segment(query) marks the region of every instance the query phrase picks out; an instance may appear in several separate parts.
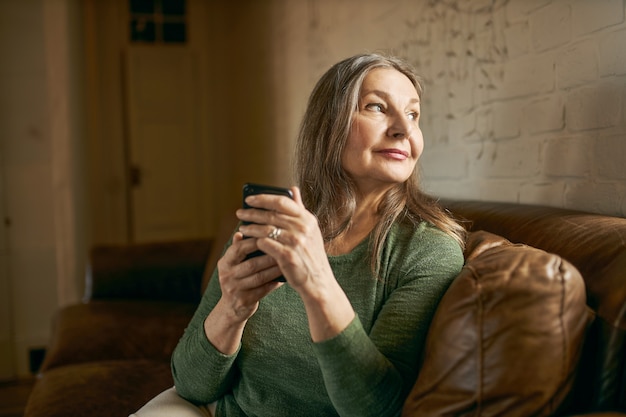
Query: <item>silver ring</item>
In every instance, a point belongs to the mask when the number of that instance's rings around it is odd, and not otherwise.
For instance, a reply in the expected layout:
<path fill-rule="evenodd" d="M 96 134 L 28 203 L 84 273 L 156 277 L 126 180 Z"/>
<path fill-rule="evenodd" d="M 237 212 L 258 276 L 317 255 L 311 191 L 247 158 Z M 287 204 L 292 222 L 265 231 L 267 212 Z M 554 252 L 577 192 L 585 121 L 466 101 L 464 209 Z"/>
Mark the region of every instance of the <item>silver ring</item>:
<path fill-rule="evenodd" d="M 282 229 L 276 227 L 269 233 L 268 237 L 272 239 L 277 240 L 280 235 L 282 231 Z"/>

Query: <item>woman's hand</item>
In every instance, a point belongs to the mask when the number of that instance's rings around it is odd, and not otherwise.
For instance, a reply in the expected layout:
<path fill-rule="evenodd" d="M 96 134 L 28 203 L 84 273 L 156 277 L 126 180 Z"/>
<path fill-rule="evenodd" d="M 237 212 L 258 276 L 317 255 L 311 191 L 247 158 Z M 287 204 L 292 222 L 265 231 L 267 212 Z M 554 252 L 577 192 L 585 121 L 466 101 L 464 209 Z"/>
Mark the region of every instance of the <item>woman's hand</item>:
<path fill-rule="evenodd" d="M 304 303 L 308 318 L 313 341 L 325 340 L 340 333 L 354 319 L 354 312 L 345 294 L 337 282 L 328 261 L 323 238 L 316 217 L 304 207 L 298 187 L 293 187 L 293 200 L 283 196 L 271 195 L 254 195 L 247 198 L 246 203 L 255 208 L 237 210 L 237 216 L 240 220 L 255 223 L 239 227 L 241 232 L 256 239 L 256 246 L 274 260 L 291 287 L 298 292 Z"/>
<path fill-rule="evenodd" d="M 334 280 L 328 261 L 321 232 L 316 217 L 305 208 L 302 202 L 298 187 L 293 187 L 293 200 L 283 196 L 264 194 L 254 195 L 247 198 L 246 202 L 256 209 L 241 209 L 237 211 L 237 216 L 240 220 L 255 223 L 248 225 L 242 225 L 239 230 L 244 234 L 256 238 L 257 247 L 275 260 L 286 279 L 293 288 L 299 292 L 309 286 L 318 285 L 320 280 Z"/>
<path fill-rule="evenodd" d="M 222 295 L 222 299 L 229 307 L 235 320 L 245 321 L 252 316 L 258 307 L 259 301 L 269 293 L 281 285 L 274 281 L 281 273 L 274 259 L 266 255 L 256 257 L 245 260 L 246 256 L 257 249 L 256 239 L 244 239 L 242 233 L 238 232 L 233 235 L 232 245 L 228 248 L 224 255 L 217 263 L 218 273 Z"/>
<path fill-rule="evenodd" d="M 222 295 L 215 307 L 204 321 L 204 328 L 206 336 L 216 349 L 225 354 L 233 354 L 238 348 L 246 322 L 256 311 L 262 298 L 283 284 L 274 281 L 281 273 L 275 261 L 271 257 L 264 255 L 245 260 L 246 255 L 258 249 L 256 245 L 256 239 L 244 239 L 242 233 L 238 232 L 233 235 L 232 244 L 218 261 L 217 266 L 219 279 Z"/>

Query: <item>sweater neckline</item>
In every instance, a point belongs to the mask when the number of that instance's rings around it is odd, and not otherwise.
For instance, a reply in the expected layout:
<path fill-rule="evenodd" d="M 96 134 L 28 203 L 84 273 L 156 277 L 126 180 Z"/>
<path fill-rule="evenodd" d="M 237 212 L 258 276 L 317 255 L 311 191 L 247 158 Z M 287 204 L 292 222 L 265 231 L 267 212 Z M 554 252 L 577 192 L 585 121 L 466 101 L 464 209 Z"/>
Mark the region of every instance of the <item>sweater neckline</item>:
<path fill-rule="evenodd" d="M 328 255 L 329 260 L 336 262 L 351 261 L 355 256 L 359 256 L 366 250 L 369 245 L 369 243 L 371 236 L 371 232 L 362 240 L 349 252 L 343 254 L 337 255 Z"/>

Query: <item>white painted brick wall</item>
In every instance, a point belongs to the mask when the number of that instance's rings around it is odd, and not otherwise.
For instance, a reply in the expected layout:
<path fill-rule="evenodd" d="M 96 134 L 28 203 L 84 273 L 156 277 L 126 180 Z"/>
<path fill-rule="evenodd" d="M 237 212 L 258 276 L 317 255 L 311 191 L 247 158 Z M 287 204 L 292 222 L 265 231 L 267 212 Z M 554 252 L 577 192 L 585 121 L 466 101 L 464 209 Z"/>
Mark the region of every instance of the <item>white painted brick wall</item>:
<path fill-rule="evenodd" d="M 585 211 L 598 212 L 605 212 L 607 207 L 612 207 L 619 208 L 623 207 L 623 198 L 624 190 L 622 185 L 614 182 L 600 182 L 589 180 L 587 181 L 573 181 L 567 184 L 564 195 L 564 205 L 567 207 L 574 207 Z"/>
<path fill-rule="evenodd" d="M 592 168 L 592 161 L 593 155 L 588 151 L 589 147 L 593 145 L 593 139 L 584 137 L 563 137 L 548 140 L 545 145 L 542 161 L 543 172 L 545 176 L 549 177 L 564 178 L 586 178 L 591 174 Z"/>
<path fill-rule="evenodd" d="M 563 89 L 584 85 L 591 83 L 598 79 L 599 74 L 597 52 L 597 43 L 592 40 L 585 40 L 581 42 L 573 44 L 564 48 L 563 52 L 558 55 L 556 61 L 556 75 L 558 88 Z"/>
<path fill-rule="evenodd" d="M 309 58 L 317 72 L 312 80 L 340 57 L 380 48 L 406 58 L 415 65 L 425 80 L 422 127 L 427 142 L 422 162 L 425 189 L 434 194 L 448 197 L 544 204 L 626 216 L 626 0 L 533 0 L 481 1 L 449 0 L 437 2 L 414 0 L 388 0 L 382 4 L 377 0 L 310 0 L 317 20 L 329 15 L 329 21 L 308 26 L 308 41 L 328 48 L 317 47 Z M 364 24 L 367 28 L 367 39 L 354 35 L 363 33 Z M 358 17 L 351 11 L 358 8 Z"/>
<path fill-rule="evenodd" d="M 539 170 L 539 166 L 540 144 L 538 140 L 531 139 L 523 142 L 517 141 L 507 141 L 492 143 L 485 146 L 487 158 L 483 160 L 482 169 L 482 176 L 490 178 L 515 178 L 519 179 L 533 176 L 537 174 Z"/>
<path fill-rule="evenodd" d="M 600 40 L 600 73 L 603 76 L 618 75 L 626 75 L 626 42 L 624 41 L 626 38 L 626 30 L 619 30 L 621 31 L 611 32 Z"/>
<path fill-rule="evenodd" d="M 566 123 L 569 128 L 574 131 L 598 129 L 614 127 L 623 122 L 622 118 L 620 90 L 620 85 L 617 83 L 599 82 L 574 90 L 567 95 L 566 110 Z"/>
<path fill-rule="evenodd" d="M 496 74 L 494 89 L 489 95 L 492 99 L 500 100 L 505 99 L 547 93 L 553 91 L 555 82 L 554 61 L 554 57 L 552 53 L 545 53 L 537 55 L 527 55 L 514 60 L 508 60 L 503 63 L 501 67 L 502 75 Z"/>
<path fill-rule="evenodd" d="M 500 139 L 506 139 L 518 137 L 521 131 L 522 111 L 523 103 L 518 100 L 494 104 L 492 116 L 493 120 L 493 136 Z"/>
<path fill-rule="evenodd" d="M 624 21 L 624 4 L 623 0 L 575 0 L 572 2 L 573 8 L 573 27 L 574 35 L 584 35 L 605 29 L 614 25 L 622 24 Z M 553 1 L 555 4 L 558 0 Z"/>
<path fill-rule="evenodd" d="M 530 101 L 523 110 L 524 114 L 523 125 L 531 135 L 559 130 L 563 129 L 565 120 L 565 108 L 562 96 L 557 93 L 537 98 Z"/>
<path fill-rule="evenodd" d="M 467 177 L 468 173 L 467 160 L 467 156 L 463 149 L 458 149 L 458 152 L 451 154 L 448 149 L 444 150 L 433 149 L 428 151 L 429 158 L 424 160 L 422 168 L 428 172 L 430 177 L 441 179 L 455 179 L 462 180 Z"/>
<path fill-rule="evenodd" d="M 506 16 L 508 21 L 516 21 L 519 19 L 523 20 L 526 15 L 540 8 L 550 4 L 552 0 L 526 0 L 524 1 L 512 1 L 507 5 L 506 12 Z"/>
<path fill-rule="evenodd" d="M 435 130 L 425 123 L 423 130 L 430 136 L 445 137 L 456 144 L 440 141 L 434 154 L 427 148 L 422 163 L 427 191 L 447 197 L 520 202 L 565 207 L 626 216 L 626 27 L 624 0 L 509 0 L 503 13 L 495 9 L 486 13 L 494 23 L 473 34 L 479 22 L 488 21 L 484 13 L 462 27 L 453 25 L 458 20 L 449 16 L 457 12 L 449 9 L 434 16 L 426 6 L 421 12 L 430 24 L 444 26 L 459 39 L 473 39 L 462 45 L 453 44 L 456 56 L 460 56 L 463 49 L 475 49 L 474 59 L 457 60 L 454 67 L 438 66 L 438 77 L 430 77 L 434 68 L 424 64 L 418 68 L 437 89 L 438 97 L 430 102 L 428 112 L 448 114 L 448 120 L 440 118 Z M 466 177 L 453 182 L 442 174 L 462 175 L 459 153 L 464 154 L 467 165 Z M 451 53 L 437 43 L 430 43 L 429 47 L 441 54 Z M 458 95 L 446 99 L 445 88 L 464 93 L 465 99 Z M 490 28 L 502 28 L 502 36 L 490 33 Z M 446 43 L 444 32 L 435 42 Z M 458 77 L 460 73 L 474 74 L 465 78 Z"/>
<path fill-rule="evenodd" d="M 565 44 L 571 40 L 571 7 L 562 1 L 555 1 L 545 7 L 537 10 L 530 16 L 532 39 L 532 43 L 535 51 L 540 52 Z"/>
<path fill-rule="evenodd" d="M 546 205 L 560 207 L 564 206 L 564 201 L 565 183 L 562 181 L 539 181 L 541 182 L 520 183 L 520 191 L 518 199 L 528 204 L 533 204 Z M 517 200 L 508 200 L 512 202 Z"/>
<path fill-rule="evenodd" d="M 530 46 L 529 35 L 529 24 L 524 20 L 523 22 L 512 24 L 504 29 L 504 34 L 506 43 L 507 53 L 510 58 L 515 58 L 527 54 L 529 51 Z"/>
<path fill-rule="evenodd" d="M 519 197 L 519 191 L 518 187 L 512 187 L 509 181 L 488 179 L 486 180 L 482 180 L 478 182 L 476 189 L 471 195 L 471 198 L 489 201 L 500 201 L 504 202 L 517 200 Z"/>
<path fill-rule="evenodd" d="M 626 137 L 623 135 L 612 135 L 608 136 L 602 136 L 594 141 L 594 150 L 593 157 L 598 161 L 597 168 L 597 176 L 598 180 L 626 180 Z"/>

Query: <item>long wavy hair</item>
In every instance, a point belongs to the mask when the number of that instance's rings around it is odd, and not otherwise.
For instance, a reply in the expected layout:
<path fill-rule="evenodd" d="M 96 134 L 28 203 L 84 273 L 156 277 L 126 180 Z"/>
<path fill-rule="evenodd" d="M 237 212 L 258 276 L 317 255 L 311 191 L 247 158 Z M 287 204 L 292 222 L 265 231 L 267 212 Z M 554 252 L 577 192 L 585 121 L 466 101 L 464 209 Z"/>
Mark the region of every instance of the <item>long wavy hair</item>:
<path fill-rule="evenodd" d="M 321 77 L 312 91 L 304 117 L 301 124 L 295 151 L 294 170 L 296 181 L 301 190 L 304 205 L 316 215 L 325 241 L 330 242 L 349 227 L 356 205 L 356 189 L 354 183 L 342 166 L 341 158 L 352 124 L 353 117 L 357 108 L 361 87 L 364 79 L 371 70 L 379 68 L 392 68 L 407 76 L 416 89 L 420 99 L 423 89 L 419 77 L 410 65 L 399 58 L 377 54 L 363 54 L 348 58 L 334 65 Z M 410 177 L 404 182 L 396 185 L 387 192 L 377 209 L 381 220 L 373 230 L 370 262 L 373 273 L 378 277 L 381 253 L 385 240 L 394 222 L 399 221 L 416 225 L 423 221 L 429 222 L 456 240 L 463 249 L 465 240 L 465 229 L 440 207 L 436 199 L 421 191 L 418 165 Z"/>

